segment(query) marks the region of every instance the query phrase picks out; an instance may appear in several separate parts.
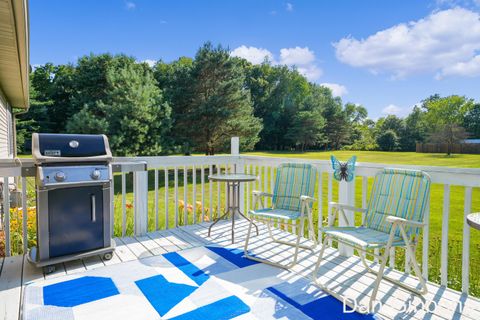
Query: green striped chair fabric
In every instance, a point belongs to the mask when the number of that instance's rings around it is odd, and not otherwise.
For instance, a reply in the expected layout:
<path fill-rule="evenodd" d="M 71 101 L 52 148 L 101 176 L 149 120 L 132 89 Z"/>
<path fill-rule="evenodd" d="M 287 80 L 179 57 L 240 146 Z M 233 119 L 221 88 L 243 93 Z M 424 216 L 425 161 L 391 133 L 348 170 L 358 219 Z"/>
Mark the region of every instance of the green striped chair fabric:
<path fill-rule="evenodd" d="M 422 223 L 428 199 L 430 184 L 430 180 L 421 171 L 396 169 L 385 169 L 382 173 L 376 176 L 367 209 L 365 226 L 371 229 L 386 233 L 390 233 L 393 224 L 386 221 L 386 216 L 394 216 Z M 412 227 L 406 227 L 405 230 L 408 236 L 417 235 L 420 228 Z M 400 236 L 400 230 L 396 229 L 395 236 Z"/>
<path fill-rule="evenodd" d="M 301 216 L 300 211 L 296 211 L 280 209 L 272 208 L 261 208 L 263 209 L 259 209 L 251 211 L 249 213 L 259 217 L 274 219 L 296 220 Z"/>
<path fill-rule="evenodd" d="M 392 224 L 385 220 L 387 216 L 394 216 L 422 223 L 429 196 L 430 180 L 422 171 L 395 169 L 384 169 L 381 173 L 377 174 L 375 178 L 370 198 L 365 216 L 365 225 L 360 227 L 325 227 L 320 229 L 325 233 L 346 243 L 369 249 L 383 247 L 387 243 Z M 392 246 L 405 246 L 405 243 L 400 234 L 400 230 L 397 229 L 394 236 Z M 418 235 L 419 231 L 418 227 L 405 226 L 405 230 L 409 239 L 413 235 Z"/>
<path fill-rule="evenodd" d="M 359 227 L 328 227 L 322 228 L 322 231 L 330 235 L 335 238 L 340 239 L 345 243 L 355 246 L 359 246 L 363 248 L 370 249 L 374 249 L 384 247 L 388 240 L 389 234 L 361 226 Z M 406 244 L 401 237 L 395 236 L 393 241 L 392 246 L 403 246 Z"/>
<path fill-rule="evenodd" d="M 272 208 L 261 209 L 250 211 L 250 214 L 267 218 L 277 218 L 293 220 L 300 218 L 301 206 L 300 196 L 306 196 L 313 197 L 314 193 L 316 178 L 316 170 L 311 164 L 287 163 L 281 165 L 277 168 L 276 179 L 273 193 Z"/>

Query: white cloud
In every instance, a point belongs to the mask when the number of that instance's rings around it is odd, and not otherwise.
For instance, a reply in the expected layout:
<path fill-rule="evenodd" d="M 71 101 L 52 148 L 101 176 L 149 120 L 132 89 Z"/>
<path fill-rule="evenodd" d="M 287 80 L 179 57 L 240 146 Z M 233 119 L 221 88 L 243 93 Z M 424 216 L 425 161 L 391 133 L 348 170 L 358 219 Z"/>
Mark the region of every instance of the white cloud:
<path fill-rule="evenodd" d="M 410 107 L 400 107 L 396 105 L 392 104 L 390 104 L 381 110 L 382 115 L 386 116 L 390 115 L 394 115 L 401 118 L 405 117 L 412 112 L 413 108 L 416 106 L 420 107 L 422 103 L 418 103 Z"/>
<path fill-rule="evenodd" d="M 156 63 L 158 61 L 150 59 L 146 59 L 139 62 L 147 63 L 150 67 L 153 67 Z"/>
<path fill-rule="evenodd" d="M 295 65 L 299 66 L 311 64 L 315 60 L 315 56 L 313 51 L 312 51 L 307 47 L 302 48 L 298 46 L 294 48 L 284 48 L 280 50 L 280 64 L 291 65 L 289 66 Z"/>
<path fill-rule="evenodd" d="M 307 47 L 282 48 L 280 51 L 280 55 L 278 60 L 276 60 L 272 52 L 266 49 L 253 47 L 248 47 L 243 45 L 231 51 L 231 55 L 243 58 L 254 64 L 259 64 L 265 61 L 266 57 L 272 64 L 279 65 L 286 65 L 290 67 L 294 67 L 310 81 L 314 81 L 321 77 L 323 71 L 317 65 L 315 61 L 316 59 L 314 52 Z"/>
<path fill-rule="evenodd" d="M 313 81 L 317 80 L 323 75 L 323 71 L 318 66 L 314 65 L 310 65 L 302 67 L 297 67 L 298 72 L 306 77 L 309 81 Z"/>
<path fill-rule="evenodd" d="M 403 109 L 393 104 L 391 104 L 382 109 L 382 114 L 385 115 L 393 115 L 400 116 L 403 110 Z"/>
<path fill-rule="evenodd" d="M 334 83 L 322 83 L 319 85 L 329 88 L 332 92 L 333 96 L 340 97 L 341 97 L 349 92 L 348 91 L 346 87 L 342 85 Z"/>
<path fill-rule="evenodd" d="M 316 80 L 322 76 L 323 72 L 315 63 L 316 58 L 314 52 L 307 47 L 302 48 L 297 46 L 293 48 L 284 48 L 280 50 L 280 59 L 279 64 L 285 65 L 298 68 L 296 69 L 309 80 L 312 81 Z"/>
<path fill-rule="evenodd" d="M 269 51 L 267 49 L 252 47 L 248 47 L 244 45 L 242 45 L 231 52 L 231 55 L 234 56 L 243 58 L 250 62 L 254 64 L 260 64 L 264 62 L 266 58 L 270 61 L 273 61 L 273 54 Z"/>
<path fill-rule="evenodd" d="M 287 1 L 286 6 L 286 11 L 290 11 L 289 12 L 293 11 L 293 5 L 292 3 L 288 3 Z"/>
<path fill-rule="evenodd" d="M 480 76 L 480 55 L 478 55 L 469 61 L 465 62 L 459 62 L 450 66 L 445 67 L 442 71 L 437 78 L 442 78 L 442 77 L 455 75 L 458 76 L 466 76 L 471 77 Z"/>
<path fill-rule="evenodd" d="M 136 8 L 136 4 L 134 2 L 128 1 L 126 2 L 125 3 L 125 8 L 128 10 L 134 10 Z"/>
<path fill-rule="evenodd" d="M 419 73 L 431 73 L 436 74 L 438 79 L 444 75 L 452 75 L 452 69 L 458 68 L 453 66 L 459 64 L 458 69 L 465 65 L 476 64 L 476 55 L 480 48 L 480 13 L 457 7 L 456 8 L 435 12 L 420 20 L 399 24 L 387 29 L 378 32 L 364 39 L 358 40 L 351 37 L 344 38 L 334 44 L 337 58 L 341 61 L 352 66 L 366 68 L 374 73 L 390 73 L 396 78 Z"/>

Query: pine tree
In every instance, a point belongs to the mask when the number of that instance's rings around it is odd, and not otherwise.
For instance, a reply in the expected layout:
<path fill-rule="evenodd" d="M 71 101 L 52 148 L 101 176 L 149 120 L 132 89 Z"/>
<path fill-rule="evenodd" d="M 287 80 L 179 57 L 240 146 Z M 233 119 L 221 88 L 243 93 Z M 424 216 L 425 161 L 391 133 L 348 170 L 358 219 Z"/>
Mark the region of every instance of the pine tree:
<path fill-rule="evenodd" d="M 66 128 L 68 132 L 83 133 L 103 133 L 109 136 L 112 150 L 119 155 L 157 155 L 164 151 L 163 147 L 165 134 L 170 128 L 170 108 L 164 99 L 151 70 L 148 65 L 136 63 L 134 59 L 123 56 L 113 57 L 106 55 L 91 57 L 87 60 L 82 62 L 82 67 L 77 70 L 77 92 L 83 92 L 86 96 L 78 95 L 74 97 L 78 103 L 83 103 L 83 108 L 68 121 Z M 94 89 L 90 83 L 81 80 L 92 76 L 92 81 L 99 85 L 98 92 L 92 93 Z M 95 70 L 95 77 L 90 73 Z"/>
<path fill-rule="evenodd" d="M 258 141 L 258 134 L 262 127 L 261 120 L 254 116 L 249 91 L 244 88 L 245 75 L 237 60 L 231 57 L 229 51 L 221 46 L 213 47 L 211 43 L 206 43 L 198 50 L 193 64 L 191 76 L 192 82 L 190 89 L 186 94 L 192 98 L 184 113 L 184 117 L 177 120 L 176 127 L 181 127 L 184 135 L 194 146 L 198 150 L 202 150 L 208 155 L 212 155 L 219 150 L 225 149 L 232 136 L 239 136 L 242 150 L 251 150 Z"/>

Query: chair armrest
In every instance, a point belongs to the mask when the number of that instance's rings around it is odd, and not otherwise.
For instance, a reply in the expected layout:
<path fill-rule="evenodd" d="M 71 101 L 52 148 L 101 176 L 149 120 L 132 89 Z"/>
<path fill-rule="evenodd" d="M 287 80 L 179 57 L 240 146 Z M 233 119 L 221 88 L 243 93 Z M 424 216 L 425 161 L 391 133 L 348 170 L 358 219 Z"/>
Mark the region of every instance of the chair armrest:
<path fill-rule="evenodd" d="M 345 204 L 341 204 L 336 202 L 329 202 L 329 204 L 332 208 L 341 209 L 357 212 L 366 212 L 366 209 L 360 208 Z"/>
<path fill-rule="evenodd" d="M 425 225 L 425 223 L 409 220 L 400 217 L 392 216 L 387 216 L 385 220 L 393 224 L 394 223 L 398 224 L 399 225 L 407 225 L 415 227 L 424 227 Z"/>
<path fill-rule="evenodd" d="M 261 191 L 253 190 L 252 193 L 254 196 L 262 197 L 266 196 L 269 197 L 273 197 L 273 194 Z"/>
<path fill-rule="evenodd" d="M 344 220 L 344 221 L 348 221 L 347 217 L 344 210 L 346 210 L 356 212 L 366 212 L 366 209 L 360 208 L 355 207 L 350 205 L 337 203 L 338 202 L 329 202 L 329 206 L 336 209 L 337 210 L 332 210 L 330 216 L 329 214 L 328 223 L 329 226 L 333 226 L 334 223 L 337 218 L 338 215 L 341 214 Z"/>
<path fill-rule="evenodd" d="M 312 197 L 304 195 L 301 195 L 300 198 L 301 201 L 313 202 L 317 200 L 316 199 Z"/>

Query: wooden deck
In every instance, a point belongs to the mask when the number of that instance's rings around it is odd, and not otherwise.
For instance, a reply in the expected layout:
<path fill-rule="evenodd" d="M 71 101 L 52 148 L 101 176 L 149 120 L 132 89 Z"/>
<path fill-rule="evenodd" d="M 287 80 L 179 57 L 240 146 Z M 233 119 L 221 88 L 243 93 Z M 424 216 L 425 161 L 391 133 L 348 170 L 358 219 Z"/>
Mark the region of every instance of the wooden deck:
<path fill-rule="evenodd" d="M 12 320 L 21 318 L 22 291 L 26 283 L 71 274 L 146 257 L 208 244 L 242 247 L 247 227 L 246 221 L 239 221 L 236 225 L 236 244 L 230 245 L 230 223 L 226 221 L 218 224 L 212 231 L 212 237 L 207 237 L 207 224 L 192 225 L 179 228 L 153 232 L 141 237 L 116 238 L 117 247 L 113 258 L 105 262 L 100 256 L 57 265 L 57 269 L 53 274 L 44 275 L 41 270 L 33 267 L 24 256 L 9 257 L 4 259 L 0 258 L 0 319 Z M 382 281 L 378 297 L 384 303 L 378 315 L 386 319 L 461 319 L 476 320 L 480 319 L 480 300 L 459 293 L 433 284 L 429 284 L 429 294 L 425 297 L 427 305 L 418 297 L 386 281 Z M 375 276 L 366 272 L 359 259 L 355 257 L 347 258 L 341 257 L 335 249 L 326 249 L 326 260 L 320 269 L 321 281 L 327 284 L 330 289 L 337 293 L 367 305 Z M 291 258 L 291 251 L 277 245 L 269 243 L 265 226 L 259 225 L 261 235 L 252 238 L 252 249 L 258 255 L 286 262 Z M 318 252 L 318 248 L 313 252 L 304 250 L 300 255 L 300 261 L 291 271 L 310 277 Z M 393 271 L 389 274 L 400 278 L 406 283 L 413 283 L 414 279 Z M 285 240 L 293 237 L 291 234 L 275 229 L 276 236 Z M 429 312 L 428 308 L 432 309 L 436 305 L 434 312 Z M 401 309 L 410 306 L 407 311 Z"/>

